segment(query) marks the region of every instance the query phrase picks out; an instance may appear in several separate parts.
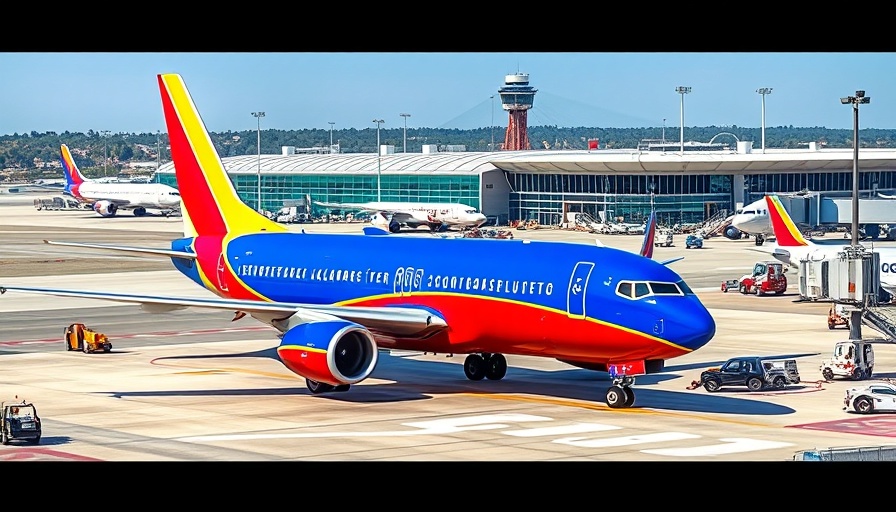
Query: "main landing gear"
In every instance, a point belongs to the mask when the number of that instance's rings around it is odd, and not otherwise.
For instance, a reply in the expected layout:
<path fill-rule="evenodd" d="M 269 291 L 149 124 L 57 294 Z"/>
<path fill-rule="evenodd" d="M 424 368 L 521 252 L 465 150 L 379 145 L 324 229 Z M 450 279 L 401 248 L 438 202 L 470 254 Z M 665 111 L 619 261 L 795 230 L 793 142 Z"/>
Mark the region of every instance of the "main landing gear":
<path fill-rule="evenodd" d="M 464 362 L 464 372 L 467 378 L 474 381 L 478 381 L 487 378 L 490 380 L 500 380 L 506 375 L 507 367 L 506 359 L 502 354 L 496 353 L 469 354 Z"/>
<path fill-rule="evenodd" d="M 607 405 L 611 408 L 620 408 L 629 407 L 634 404 L 635 396 L 634 392 L 631 388 L 635 381 L 634 377 L 628 376 L 618 376 L 613 378 L 613 384 L 608 390 L 606 394 L 606 399 Z"/>

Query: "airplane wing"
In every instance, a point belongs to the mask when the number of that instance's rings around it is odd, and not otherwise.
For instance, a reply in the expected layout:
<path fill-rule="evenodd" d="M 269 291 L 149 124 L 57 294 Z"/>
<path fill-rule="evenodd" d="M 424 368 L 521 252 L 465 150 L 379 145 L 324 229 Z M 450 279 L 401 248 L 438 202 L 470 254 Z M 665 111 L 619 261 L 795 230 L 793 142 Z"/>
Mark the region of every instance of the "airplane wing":
<path fill-rule="evenodd" d="M 129 294 L 61 289 L 0 285 L 0 295 L 10 291 L 15 291 L 64 297 L 96 299 L 139 304 L 146 310 L 153 313 L 166 312 L 189 307 L 233 311 L 239 314 L 234 319 L 240 318 L 239 313 L 246 313 L 261 319 L 284 319 L 297 315 L 304 321 L 316 321 L 338 318 L 357 323 L 371 330 L 394 336 L 419 336 L 447 328 L 445 320 L 430 310 L 412 307 L 382 307 L 348 306 L 257 301 L 219 298 L 195 298 Z"/>

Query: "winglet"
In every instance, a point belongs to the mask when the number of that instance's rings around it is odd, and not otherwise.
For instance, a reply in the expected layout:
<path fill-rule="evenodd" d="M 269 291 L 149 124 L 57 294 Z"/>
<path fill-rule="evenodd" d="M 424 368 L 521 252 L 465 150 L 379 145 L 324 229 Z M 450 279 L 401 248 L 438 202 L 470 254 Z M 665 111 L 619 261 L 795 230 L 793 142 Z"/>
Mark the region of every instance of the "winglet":
<path fill-rule="evenodd" d="M 274 232 L 288 231 L 286 227 L 271 220 L 247 205 L 240 199 L 209 136 L 205 126 L 180 75 L 176 74 L 159 74 L 158 78 L 164 115 L 170 142 L 172 159 L 175 163 L 175 173 L 183 205 L 182 214 L 189 219 L 195 232 L 199 234 L 220 235 L 229 234 L 233 236 L 261 231 Z"/>
<path fill-rule="evenodd" d="M 656 232 L 656 215 L 655 210 L 652 210 L 645 228 L 644 239 L 639 254 L 647 258 L 652 258 L 653 254 L 655 236 Z"/>
<path fill-rule="evenodd" d="M 767 195 L 766 199 L 769 214 L 777 246 L 782 247 L 808 246 L 812 244 L 805 239 L 787 212 L 777 195 Z"/>

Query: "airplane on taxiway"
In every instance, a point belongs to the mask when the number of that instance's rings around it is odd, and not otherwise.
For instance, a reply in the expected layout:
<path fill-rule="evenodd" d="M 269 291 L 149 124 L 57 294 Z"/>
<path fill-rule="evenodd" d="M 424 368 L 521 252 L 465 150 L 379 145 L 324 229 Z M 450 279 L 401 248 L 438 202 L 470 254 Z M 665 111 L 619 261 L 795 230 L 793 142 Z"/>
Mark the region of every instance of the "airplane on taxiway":
<path fill-rule="evenodd" d="M 403 225 L 415 229 L 425 225 L 433 231 L 445 230 L 452 227 L 465 228 L 479 227 L 487 221 L 486 216 L 471 206 L 459 203 L 415 203 L 395 202 L 333 203 L 313 201 L 318 206 L 331 209 L 348 210 L 356 210 L 371 213 L 371 224 L 393 233 L 398 233 Z"/>
<path fill-rule="evenodd" d="M 66 182 L 64 192 L 72 196 L 82 203 L 89 203 L 94 211 L 103 217 L 114 217 L 119 210 L 130 210 L 138 217 L 146 215 L 148 209 L 156 209 L 166 216 L 178 213 L 180 209 L 181 195 L 177 189 L 161 183 L 123 183 L 103 182 L 87 179 L 80 172 L 67 145 L 61 144 L 61 159 Z"/>
<path fill-rule="evenodd" d="M 762 245 L 767 238 L 774 237 L 774 233 L 768 211 L 765 196 L 761 199 L 753 202 L 745 206 L 736 213 L 732 218 L 730 226 L 738 231 L 729 233 L 726 228 L 725 235 L 728 238 L 740 238 L 742 233 L 754 236 L 756 245 Z"/>
<path fill-rule="evenodd" d="M 763 197 L 776 240 L 773 246 L 760 248 L 756 246 L 755 250 L 771 254 L 774 258 L 799 270 L 801 260 L 820 260 L 834 256 L 844 250 L 845 244 L 817 244 L 805 238 L 782 204 L 779 197 L 775 195 Z M 896 247 L 870 247 L 860 244 L 867 249 L 878 253 L 880 257 L 880 287 L 890 294 L 896 297 Z"/>
<path fill-rule="evenodd" d="M 663 372 L 665 361 L 701 348 L 715 336 L 715 320 L 682 278 L 665 264 L 635 253 L 596 244 L 530 240 L 391 236 L 372 226 L 364 234 L 296 233 L 256 212 L 240 200 L 180 74 L 159 74 L 158 80 L 177 181 L 183 196 L 184 236 L 172 241 L 170 250 L 59 241 L 46 243 L 168 257 L 178 271 L 219 296 L 211 299 L 0 285 L 0 290 L 137 303 L 154 312 L 194 307 L 234 311 L 236 319 L 249 315 L 281 332 L 277 355 L 287 368 L 304 379 L 310 393 L 344 392 L 373 374 L 381 350 L 391 349 L 466 355 L 462 370 L 471 381 L 503 379 L 507 372 L 506 354 L 551 358 L 581 368 L 609 373 L 612 383 L 604 397 L 611 408 L 631 407 L 636 400 L 632 387 L 637 375 Z"/>

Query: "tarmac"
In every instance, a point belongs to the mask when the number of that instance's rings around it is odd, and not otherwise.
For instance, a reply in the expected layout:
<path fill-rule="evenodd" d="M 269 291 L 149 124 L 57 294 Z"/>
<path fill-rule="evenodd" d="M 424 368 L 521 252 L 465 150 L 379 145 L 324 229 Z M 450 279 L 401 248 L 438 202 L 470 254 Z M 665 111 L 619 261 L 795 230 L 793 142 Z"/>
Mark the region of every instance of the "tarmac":
<path fill-rule="evenodd" d="M 0 460 L 233 461 L 791 461 L 799 451 L 896 444 L 896 414 L 855 415 L 843 411 L 844 390 L 859 383 L 847 380 L 824 381 L 818 367 L 837 341 L 849 338 L 848 329 L 827 329 L 828 303 L 799 302 L 796 271 L 790 270 L 788 291 L 780 296 L 756 296 L 721 291 L 720 282 L 748 273 L 756 261 L 768 259 L 751 240 L 706 239 L 703 249 L 684 249 L 684 235 L 675 235 L 673 247 L 655 247 L 654 259 L 685 258 L 670 264 L 706 304 L 718 324 L 715 338 L 702 349 L 668 362 L 665 372 L 636 378 L 634 407 L 610 410 L 602 400 L 610 381 L 606 373 L 578 369 L 550 359 L 508 356 L 508 375 L 500 381 L 468 381 L 462 371 L 463 356 L 385 352 L 372 376 L 344 393 L 312 396 L 302 380 L 276 359 L 276 331 L 250 318 L 233 321 L 232 314 L 190 309 L 152 315 L 136 306 L 104 301 L 37 296 L 11 292 L 0 296 L 0 399 L 25 398 L 34 402 L 44 423 L 41 444 L 0 446 Z M 30 194 L 0 194 L 0 283 L 201 297 L 210 295 L 172 268 L 170 261 L 48 245 L 43 240 L 78 241 L 166 248 L 170 240 L 181 235 L 181 218 L 117 216 L 103 219 L 91 211 L 35 211 Z M 691 385 L 703 369 L 719 366 L 732 356 L 753 355 L 797 359 L 803 382 L 781 391 L 752 392 L 732 387 L 713 394 Z M 642 235 L 601 235 L 551 228 L 513 231 L 515 238 L 597 243 L 638 252 Z M 65 351 L 62 330 L 75 321 L 107 334 L 114 347 L 107 355 Z M 880 333 L 864 325 L 862 335 L 876 344 L 875 378 L 896 378 L 896 347 Z M 290 224 L 290 230 L 360 233 L 363 224 Z M 389 236 L 434 236 L 423 231 Z"/>

